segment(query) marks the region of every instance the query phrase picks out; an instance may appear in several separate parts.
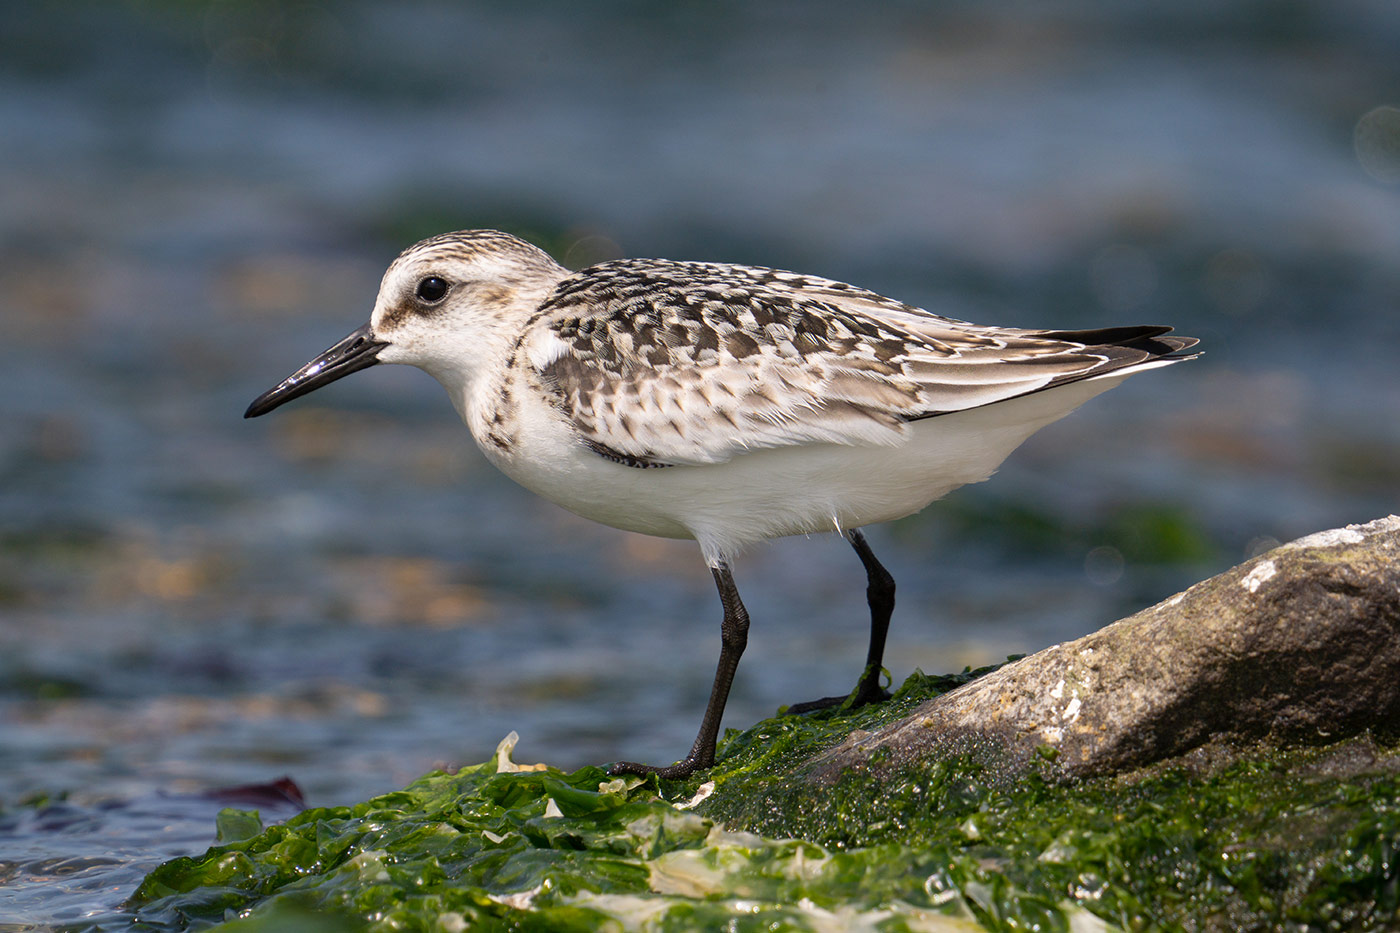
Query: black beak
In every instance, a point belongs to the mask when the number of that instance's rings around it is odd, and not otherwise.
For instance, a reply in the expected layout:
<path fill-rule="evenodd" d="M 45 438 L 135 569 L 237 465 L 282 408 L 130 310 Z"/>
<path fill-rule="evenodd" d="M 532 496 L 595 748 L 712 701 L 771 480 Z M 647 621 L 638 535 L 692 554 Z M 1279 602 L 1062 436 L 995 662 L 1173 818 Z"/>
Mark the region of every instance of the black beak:
<path fill-rule="evenodd" d="M 272 389 L 254 400 L 245 413 L 244 418 L 253 418 L 267 413 L 281 405 L 352 373 L 376 364 L 378 355 L 387 344 L 373 337 L 370 325 L 366 324 L 323 352 Z"/>

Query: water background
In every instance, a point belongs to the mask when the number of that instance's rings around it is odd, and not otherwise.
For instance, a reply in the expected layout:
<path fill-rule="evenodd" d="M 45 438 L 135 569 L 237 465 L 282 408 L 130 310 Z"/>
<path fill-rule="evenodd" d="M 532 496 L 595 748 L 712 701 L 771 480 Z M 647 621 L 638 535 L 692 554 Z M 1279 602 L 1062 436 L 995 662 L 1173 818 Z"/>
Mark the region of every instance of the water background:
<path fill-rule="evenodd" d="M 695 547 L 592 526 L 512 485 L 483 462 L 438 385 L 417 370 L 378 366 L 253 423 L 240 419 L 247 402 L 367 318 L 382 269 L 405 244 L 440 230 L 494 225 L 531 237 L 572 267 L 620 255 L 738 261 L 837 277 L 955 317 L 1034 328 L 1168 322 L 1204 340 L 1201 360 L 1137 378 L 1029 441 L 993 480 L 868 536 L 900 586 L 887 660 L 893 677 L 991 662 L 1089 632 L 1283 539 L 1395 511 L 1400 473 L 1400 112 L 1400 12 L 1391 4 L 1184 3 L 1157 9 L 1061 1 L 986 9 L 977 3 L 696 5 L 171 3 L 11 4 L 0 15 L 0 931 L 108 915 L 153 863 L 211 842 L 217 802 L 189 795 L 290 774 L 313 805 L 353 802 L 402 785 L 435 765 L 482 761 L 510 729 L 522 734 L 517 758 L 571 767 L 620 758 L 668 762 L 688 749 L 709 689 L 718 642 L 718 600 Z M 735 726 L 854 683 L 867 636 L 861 565 L 839 539 L 775 541 L 744 556 L 734 573 L 755 622 L 725 720 Z"/>

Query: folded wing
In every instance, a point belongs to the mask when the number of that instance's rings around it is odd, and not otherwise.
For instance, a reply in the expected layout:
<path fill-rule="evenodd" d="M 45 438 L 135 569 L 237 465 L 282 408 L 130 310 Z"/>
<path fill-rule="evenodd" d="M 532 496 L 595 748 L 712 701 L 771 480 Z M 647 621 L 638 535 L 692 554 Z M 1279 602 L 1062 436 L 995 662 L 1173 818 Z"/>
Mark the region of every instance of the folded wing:
<path fill-rule="evenodd" d="M 753 267 L 625 259 L 590 268 L 565 280 L 540 310 L 522 345 L 527 360 L 587 445 L 601 456 L 639 467 L 723 462 L 745 451 L 802 444 L 898 445 L 906 438 L 911 421 L 987 405 L 1068 383 L 1146 364 L 1195 345 L 1193 338 L 1164 336 L 1170 327 L 1151 326 L 1082 331 L 1036 331 L 982 327 L 936 315 L 840 282 Z"/>

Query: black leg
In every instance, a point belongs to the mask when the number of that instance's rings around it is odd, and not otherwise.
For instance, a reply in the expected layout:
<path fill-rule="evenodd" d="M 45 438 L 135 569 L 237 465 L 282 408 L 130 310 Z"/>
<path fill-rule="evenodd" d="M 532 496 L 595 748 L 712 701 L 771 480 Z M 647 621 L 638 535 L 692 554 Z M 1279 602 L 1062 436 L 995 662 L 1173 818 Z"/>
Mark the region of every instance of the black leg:
<path fill-rule="evenodd" d="M 721 651 L 712 690 L 698 735 L 690 752 L 684 759 L 668 767 L 659 767 L 630 762 L 616 762 L 607 771 L 613 775 L 631 774 L 642 775 L 653 773 L 667 779 L 684 778 L 696 771 L 711 767 L 714 763 L 716 743 L 725 705 L 740 658 L 746 646 L 749 617 L 736 588 L 727 564 L 721 562 L 711 567 L 723 606 L 722 637 Z"/>
<path fill-rule="evenodd" d="M 891 695 L 880 686 L 884 648 L 895 601 L 895 581 L 874 555 L 860 530 L 846 531 L 846 536 L 860 558 L 867 572 L 867 599 L 871 614 L 871 631 L 866 666 L 854 692 L 848 696 L 829 697 L 788 706 L 788 713 L 797 714 L 844 704 L 849 698 L 855 707 L 886 700 Z"/>

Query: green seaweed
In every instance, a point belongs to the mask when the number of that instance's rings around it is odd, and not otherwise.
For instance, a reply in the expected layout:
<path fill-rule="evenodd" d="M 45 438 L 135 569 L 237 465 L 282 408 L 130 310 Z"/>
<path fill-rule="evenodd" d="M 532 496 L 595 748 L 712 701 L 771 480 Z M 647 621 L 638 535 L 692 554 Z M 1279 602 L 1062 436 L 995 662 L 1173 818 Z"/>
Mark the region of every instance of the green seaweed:
<path fill-rule="evenodd" d="M 216 841 L 221 845 L 250 839 L 262 833 L 265 828 L 258 811 L 246 811 L 233 808 L 223 808 L 216 817 Z"/>
<path fill-rule="evenodd" d="M 487 764 L 424 776 L 404 790 L 349 807 L 313 809 L 256 834 L 256 815 L 220 814 L 224 842 L 201 856 L 170 861 L 149 874 L 128 905 L 141 929 L 222 929 L 251 933 L 311 927 L 297 919 L 335 917 L 339 929 L 400 930 L 790 929 L 995 930 L 1379 928 L 1400 920 L 1400 773 L 1395 755 L 1366 738 L 1323 749 L 1254 749 L 1221 757 L 1214 766 L 1179 761 L 1133 777 L 1057 783 L 1050 755 L 1014 779 L 988 765 L 986 756 L 970 753 L 822 783 L 809 760 L 856 729 L 875 729 L 976 674 L 909 678 L 888 704 L 773 718 L 725 737 L 718 766 L 683 782 L 613 778 L 592 766 L 571 773 L 510 763 L 511 737 Z"/>

